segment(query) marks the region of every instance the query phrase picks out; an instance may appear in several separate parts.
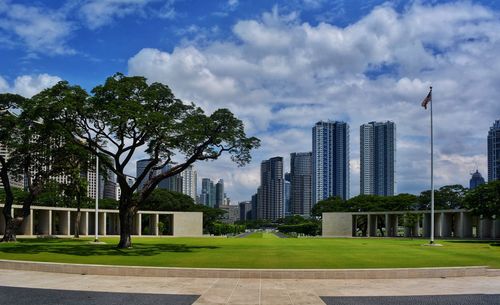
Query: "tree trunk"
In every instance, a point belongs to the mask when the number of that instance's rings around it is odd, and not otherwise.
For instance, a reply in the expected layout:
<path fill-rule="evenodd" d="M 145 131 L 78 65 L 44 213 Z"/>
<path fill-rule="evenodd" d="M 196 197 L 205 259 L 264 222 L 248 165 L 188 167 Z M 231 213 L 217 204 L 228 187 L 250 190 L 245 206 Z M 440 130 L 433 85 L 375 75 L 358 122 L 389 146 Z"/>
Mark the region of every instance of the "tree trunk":
<path fill-rule="evenodd" d="M 131 236 L 133 223 L 133 219 L 135 212 L 134 207 L 129 204 L 125 204 L 124 202 L 120 202 L 119 217 L 120 215 L 120 240 L 117 248 L 132 248 L 131 240 Z"/>
<path fill-rule="evenodd" d="M 17 230 L 19 226 L 16 221 L 12 216 L 12 207 L 14 202 L 14 198 L 11 187 L 6 165 L 3 159 L 2 162 L 2 167 L 0 171 L 0 176 L 2 184 L 4 189 L 5 195 L 5 204 L 3 210 L 3 216 L 5 220 L 5 226 L 4 235 L 1 241 L 4 242 L 15 242 L 16 240 Z M 22 224 L 22 218 L 21 221 Z"/>
<path fill-rule="evenodd" d="M 78 194 L 76 200 L 77 198 L 77 214 L 75 219 L 74 228 L 74 236 L 75 238 L 79 238 L 79 233 L 81 218 L 81 198 L 80 194 Z"/>
<path fill-rule="evenodd" d="M 2 238 L 2 242 L 15 242 L 17 241 L 17 237 L 16 237 L 19 230 L 23 223 L 24 218 L 20 217 L 15 218 L 9 217 L 8 221 L 7 219 L 6 221 L 4 237 Z"/>

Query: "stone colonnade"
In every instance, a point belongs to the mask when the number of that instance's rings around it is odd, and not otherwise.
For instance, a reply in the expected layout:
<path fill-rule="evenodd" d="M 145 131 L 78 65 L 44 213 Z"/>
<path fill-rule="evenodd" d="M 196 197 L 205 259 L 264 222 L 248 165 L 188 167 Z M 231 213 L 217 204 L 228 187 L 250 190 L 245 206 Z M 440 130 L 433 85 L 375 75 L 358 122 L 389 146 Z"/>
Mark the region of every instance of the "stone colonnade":
<path fill-rule="evenodd" d="M 176 212 L 154 211 L 139 211 L 134 217 L 133 234 L 137 236 L 147 235 L 148 236 L 160 236 L 164 235 L 177 236 L 203 236 L 203 216 L 201 212 Z M 21 229 L 20 235 L 31 236 L 74 236 L 77 213 L 77 208 L 43 207 L 45 206 L 32 206 L 30 215 L 24 222 Z M 119 212 L 117 210 L 100 209 L 98 213 L 98 232 L 100 236 L 115 236 L 120 234 Z M 80 236 L 91 236 L 95 235 L 95 210 L 91 209 L 81 209 L 79 230 Z M 22 210 L 22 206 L 16 204 L 11 212 L 13 216 L 21 215 Z M 0 234 L 3 234 L 5 229 L 5 222 L 4 217 L 0 216 Z M 3 213 L 3 204 L 0 204 L 0 213 Z M 160 218 L 163 222 L 160 228 Z M 159 232 L 161 228 L 163 232 Z"/>
<path fill-rule="evenodd" d="M 365 212 L 343 213 L 323 213 L 323 236 L 352 237 L 362 236 L 367 237 L 430 237 L 431 233 L 431 211 L 391 211 L 389 212 Z M 435 237 L 440 238 L 469 238 L 492 239 L 500 238 L 500 219 L 490 219 L 474 216 L 466 210 L 437 210 L 434 215 Z"/>

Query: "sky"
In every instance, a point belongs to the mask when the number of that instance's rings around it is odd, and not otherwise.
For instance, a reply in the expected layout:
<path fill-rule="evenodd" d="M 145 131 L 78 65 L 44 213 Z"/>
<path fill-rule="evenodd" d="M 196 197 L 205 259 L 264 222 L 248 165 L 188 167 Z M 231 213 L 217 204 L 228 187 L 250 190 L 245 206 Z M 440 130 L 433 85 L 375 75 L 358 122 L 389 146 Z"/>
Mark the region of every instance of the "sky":
<path fill-rule="evenodd" d="M 288 170 L 290 153 L 311 151 L 311 129 L 315 122 L 322 120 L 345 120 L 350 126 L 351 197 L 359 193 L 359 126 L 370 121 L 395 121 L 397 128 L 396 178 L 398 193 L 417 193 L 430 188 L 429 112 L 419 105 L 433 85 L 435 137 L 435 180 L 437 186 L 460 183 L 467 186 L 472 171 L 477 169 L 487 177 L 486 137 L 490 126 L 500 118 L 500 1 L 489 0 L 477 1 L 283 0 L 225 1 L 153 0 L 115 0 L 23 1 L 0 0 L 0 92 L 10 92 L 29 97 L 61 80 L 80 85 L 89 91 L 116 72 L 147 77 L 148 81 L 168 84 L 179 99 L 199 105 L 208 113 L 220 108 L 228 108 L 245 122 L 247 134 L 261 139 L 261 147 L 253 153 L 252 163 L 240 169 L 225 156 L 216 161 L 195 164 L 199 178 L 224 179 L 226 191 L 233 203 L 249 199 L 259 184 L 260 161 L 276 156 L 283 156 Z M 135 165 L 128 168 L 129 174 L 135 175 Z M 137 154 L 136 159 L 144 158 L 145 154 Z"/>

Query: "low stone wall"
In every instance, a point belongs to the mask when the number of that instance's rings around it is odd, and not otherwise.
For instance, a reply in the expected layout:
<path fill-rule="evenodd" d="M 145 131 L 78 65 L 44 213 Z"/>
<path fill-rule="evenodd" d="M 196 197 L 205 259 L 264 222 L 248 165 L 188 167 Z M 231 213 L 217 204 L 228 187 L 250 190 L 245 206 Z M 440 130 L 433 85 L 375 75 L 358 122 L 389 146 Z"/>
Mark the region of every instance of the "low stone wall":
<path fill-rule="evenodd" d="M 213 268 L 178 268 L 156 267 L 122 266 L 75 264 L 51 263 L 24 261 L 0 260 L 0 269 L 47 272 L 77 274 L 124 276 L 169 277 L 218 278 L 245 278 L 268 279 L 395 279 L 418 278 L 462 277 L 473 276 L 499 276 L 500 272 L 493 272 L 485 266 L 462 267 L 428 268 L 371 269 L 235 269 Z"/>

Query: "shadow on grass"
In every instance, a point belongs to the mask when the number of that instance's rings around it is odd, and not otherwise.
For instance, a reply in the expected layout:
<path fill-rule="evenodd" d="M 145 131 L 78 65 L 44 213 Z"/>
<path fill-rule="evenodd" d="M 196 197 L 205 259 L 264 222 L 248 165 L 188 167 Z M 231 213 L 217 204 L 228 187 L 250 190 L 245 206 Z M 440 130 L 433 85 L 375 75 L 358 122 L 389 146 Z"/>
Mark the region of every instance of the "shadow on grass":
<path fill-rule="evenodd" d="M 489 244 L 490 246 L 499 247 L 500 247 L 500 241 L 496 240 L 446 240 L 446 242 L 453 243 L 475 244 Z"/>
<path fill-rule="evenodd" d="M 154 256 L 166 252 L 180 252 L 187 253 L 202 249 L 215 249 L 220 248 L 215 246 L 200 246 L 181 244 L 155 243 L 141 244 L 142 243 L 133 244 L 133 247 L 128 249 L 118 249 L 115 244 L 106 244 L 94 245 L 87 243 L 89 241 L 53 239 L 48 240 L 34 239 L 32 240 L 24 240 L 20 242 L 11 244 L 0 244 L 0 253 L 19 254 L 32 254 L 47 253 L 82 256 L 128 256 L 132 257 L 137 256 Z"/>

